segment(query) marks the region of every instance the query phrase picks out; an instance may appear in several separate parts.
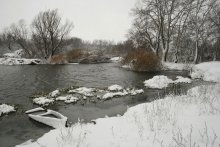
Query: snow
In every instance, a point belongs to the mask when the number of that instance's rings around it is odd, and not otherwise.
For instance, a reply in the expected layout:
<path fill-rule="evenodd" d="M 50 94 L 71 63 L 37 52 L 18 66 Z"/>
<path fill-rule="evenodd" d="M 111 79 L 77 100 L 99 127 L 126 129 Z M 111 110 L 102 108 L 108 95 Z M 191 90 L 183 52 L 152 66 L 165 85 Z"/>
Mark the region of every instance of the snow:
<path fill-rule="evenodd" d="M 108 90 L 113 91 L 119 91 L 123 89 L 123 87 L 119 85 L 115 84 L 116 85 L 112 85 L 108 87 Z"/>
<path fill-rule="evenodd" d="M 90 96 L 94 96 L 95 95 L 91 92 L 95 92 L 97 90 L 94 88 L 81 87 L 73 90 L 69 90 L 68 94 L 69 93 L 76 93 L 81 94 L 85 96 L 92 97 Z"/>
<path fill-rule="evenodd" d="M 18 49 L 20 50 L 17 50 L 11 53 L 7 53 L 3 55 L 4 57 L 13 58 L 21 58 L 24 54 L 24 50 L 22 49 Z"/>
<path fill-rule="evenodd" d="M 121 57 L 114 57 L 110 59 L 110 61 L 115 62 L 117 63 L 122 61 L 124 59 Z"/>
<path fill-rule="evenodd" d="M 1 64 L 4 65 L 23 65 L 38 64 L 42 64 L 42 61 L 39 59 L 33 59 L 19 58 L 0 58 L 0 66 Z"/>
<path fill-rule="evenodd" d="M 66 103 L 73 103 L 78 101 L 80 99 L 71 95 L 67 95 L 65 96 L 60 96 L 55 99 L 59 101 L 64 101 Z"/>
<path fill-rule="evenodd" d="M 156 88 L 161 89 L 166 87 L 171 83 L 173 83 L 173 80 L 168 78 L 169 77 L 162 75 L 158 75 L 160 76 L 155 76 L 151 79 L 147 80 L 144 81 L 144 85 L 147 87 L 152 88 Z"/>
<path fill-rule="evenodd" d="M 118 96 L 124 96 L 128 94 L 129 93 L 125 90 L 121 91 L 123 92 L 107 92 L 107 93 L 103 95 L 102 99 L 104 99 L 104 100 L 112 98 Z"/>
<path fill-rule="evenodd" d="M 51 91 L 53 92 L 49 93 L 49 96 L 54 98 L 60 95 L 60 91 L 58 90 L 54 90 L 56 91 Z"/>
<path fill-rule="evenodd" d="M 159 76 L 155 76 L 151 79 L 147 80 L 144 81 L 144 85 L 149 88 L 153 88 L 162 89 L 168 87 L 168 85 L 174 83 L 172 84 L 183 83 L 191 83 L 192 81 L 191 79 L 182 77 L 183 76 L 179 76 L 175 77 L 178 79 L 174 80 L 170 79 L 166 76 L 162 75 L 157 75 Z"/>
<path fill-rule="evenodd" d="M 165 70 L 190 70 L 193 65 L 194 64 L 184 63 L 180 63 L 166 62 L 162 62 L 162 69 Z"/>
<path fill-rule="evenodd" d="M 220 95 L 220 84 L 210 86 L 206 85 L 190 89 L 186 95 L 177 96 L 169 95 L 162 99 L 147 103 L 142 104 L 129 108 L 123 116 L 100 118 L 95 120 L 96 124 L 92 123 L 77 123 L 69 128 L 61 128 L 52 130 L 44 135 L 35 142 L 18 145 L 17 147 L 29 147 L 48 146 L 58 147 L 61 146 L 69 147 L 76 146 L 83 146 L 94 147 L 101 146 L 105 147 L 120 146 L 120 147 L 137 146 L 143 147 L 144 146 L 157 147 L 166 146 L 219 146 L 220 142 L 220 103 L 219 99 Z"/>
<path fill-rule="evenodd" d="M 175 77 L 178 78 L 174 81 L 172 82 L 174 83 L 191 83 L 193 81 L 190 79 L 185 77 L 179 76 Z"/>
<path fill-rule="evenodd" d="M 12 106 L 5 104 L 1 104 L 0 107 L 0 116 L 3 114 L 7 114 L 11 112 L 14 112 L 15 110 L 16 109 Z"/>
<path fill-rule="evenodd" d="M 144 90 L 142 89 L 136 89 L 138 90 L 133 89 L 128 92 L 133 96 L 139 94 L 144 93 Z"/>
<path fill-rule="evenodd" d="M 204 81 L 219 82 L 220 82 L 220 62 L 218 61 L 214 61 L 212 62 L 206 62 L 198 64 L 192 67 L 191 76 L 193 79 L 200 78 L 204 80 Z"/>
<path fill-rule="evenodd" d="M 40 105 L 44 106 L 48 106 L 49 104 L 54 102 L 54 100 L 52 99 L 50 99 L 46 97 L 37 97 L 39 98 L 34 98 L 33 101 L 34 103 Z"/>
<path fill-rule="evenodd" d="M 123 65 L 120 67 L 127 69 L 131 69 L 131 65 Z"/>

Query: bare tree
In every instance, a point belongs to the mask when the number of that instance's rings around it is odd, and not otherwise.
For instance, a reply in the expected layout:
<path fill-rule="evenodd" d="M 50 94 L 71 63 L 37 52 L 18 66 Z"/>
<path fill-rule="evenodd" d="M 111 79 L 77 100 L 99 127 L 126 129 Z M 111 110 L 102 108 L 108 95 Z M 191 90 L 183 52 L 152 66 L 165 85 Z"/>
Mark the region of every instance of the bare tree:
<path fill-rule="evenodd" d="M 33 31 L 32 35 L 32 39 L 34 43 L 36 48 L 46 57 L 44 58 L 49 58 L 54 55 L 55 52 L 60 48 L 62 48 L 62 44 L 65 38 L 70 32 L 73 27 L 73 24 L 67 21 L 65 22 L 67 23 L 62 24 L 62 20 L 60 15 L 58 14 L 58 10 L 56 9 L 54 10 L 48 10 L 44 12 L 40 12 L 35 18 L 32 23 Z"/>
<path fill-rule="evenodd" d="M 183 15 L 186 15 L 185 11 L 190 8 L 187 7 L 192 3 L 193 0 L 186 0 L 182 1 L 176 0 L 142 0 L 140 6 L 135 8 L 134 12 L 136 15 L 134 26 L 135 31 L 131 32 L 137 36 L 132 35 L 136 38 L 136 37 L 143 38 L 142 40 L 146 40 L 148 44 L 152 51 L 158 54 L 159 50 L 161 50 L 162 54 L 162 59 L 163 61 L 167 61 L 167 55 L 170 49 L 170 44 L 174 41 L 172 40 L 176 29 L 176 27 L 180 19 L 183 18 Z M 183 23 L 184 19 L 183 19 L 181 23 Z"/>
<path fill-rule="evenodd" d="M 10 27 L 5 29 L 5 33 L 4 34 L 5 39 L 7 40 L 9 49 L 11 49 L 11 47 L 12 41 L 18 44 L 25 52 L 28 57 L 31 57 L 33 53 L 32 52 L 31 47 L 32 49 L 31 44 L 30 37 L 27 26 L 26 25 L 24 20 L 20 20 L 17 24 L 15 23 L 10 26 Z"/>

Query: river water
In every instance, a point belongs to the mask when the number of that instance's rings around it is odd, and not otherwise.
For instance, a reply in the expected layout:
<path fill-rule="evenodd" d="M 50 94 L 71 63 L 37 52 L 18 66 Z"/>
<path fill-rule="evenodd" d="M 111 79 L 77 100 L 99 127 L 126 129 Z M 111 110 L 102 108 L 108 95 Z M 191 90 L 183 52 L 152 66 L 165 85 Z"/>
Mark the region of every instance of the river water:
<path fill-rule="evenodd" d="M 58 111 L 69 118 L 67 119 L 73 123 L 77 122 L 78 118 L 82 119 L 86 122 L 98 118 L 108 116 L 114 116 L 118 114 L 122 114 L 126 111 L 128 107 L 141 103 L 153 100 L 159 94 L 167 93 L 167 91 L 161 90 L 156 90 L 144 88 L 143 81 L 151 78 L 156 75 L 166 75 L 169 77 L 174 79 L 178 75 L 187 76 L 189 72 L 168 71 L 139 73 L 126 70 L 121 68 L 117 64 L 111 63 L 106 64 L 76 65 L 40 65 L 32 66 L 28 65 L 18 66 L 6 66 L 0 65 L 0 103 L 5 103 L 15 105 L 18 111 L 7 116 L 0 117 L 0 146 L 5 147 L 9 147 L 23 142 L 29 139 L 36 139 L 53 128 L 49 127 L 29 119 L 24 112 L 37 106 L 33 104 L 30 98 L 31 95 L 37 92 L 49 92 L 54 90 L 57 88 L 67 88 L 71 86 L 79 86 L 90 87 L 105 88 L 113 84 L 118 84 L 125 87 L 143 88 L 145 92 L 143 95 L 138 95 L 134 97 L 128 96 L 121 98 L 117 98 L 102 102 L 94 103 L 88 102 L 84 105 L 78 104 L 65 104 L 61 102 L 49 107 L 51 109 Z M 184 91 L 194 85 L 198 85 L 198 82 L 193 82 L 193 84 L 183 84 L 176 87 L 175 91 Z"/>

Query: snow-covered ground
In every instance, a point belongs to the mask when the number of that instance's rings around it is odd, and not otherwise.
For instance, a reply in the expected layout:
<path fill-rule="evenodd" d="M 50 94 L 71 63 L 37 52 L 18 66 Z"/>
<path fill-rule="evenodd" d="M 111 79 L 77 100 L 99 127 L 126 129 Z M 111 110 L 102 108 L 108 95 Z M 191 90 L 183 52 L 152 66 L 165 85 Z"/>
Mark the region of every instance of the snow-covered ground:
<path fill-rule="evenodd" d="M 198 64 L 192 67 L 191 73 L 191 77 L 195 79 L 196 78 L 200 78 L 204 80 L 205 81 L 220 82 L 220 62 L 218 61 L 215 61 L 211 62 L 206 62 Z"/>
<path fill-rule="evenodd" d="M 32 59 L 22 58 L 23 54 L 24 56 L 24 50 L 22 49 L 18 49 L 20 50 L 17 50 L 13 52 L 4 54 L 2 59 L 1 57 L 0 60 L 0 65 L 24 65 L 22 64 L 27 65 L 43 64 L 45 64 L 45 61 L 44 61 L 40 59 Z"/>
<path fill-rule="evenodd" d="M 165 70 L 190 70 L 194 64 L 186 63 L 178 63 L 166 62 L 162 62 L 162 69 Z"/>
<path fill-rule="evenodd" d="M 174 80 L 170 79 L 166 76 L 162 75 L 156 75 L 158 76 L 154 76 L 152 79 L 146 80 L 144 81 L 144 85 L 149 88 L 153 88 L 162 89 L 168 87 L 168 85 L 174 83 L 172 84 L 183 83 L 191 83 L 192 81 L 191 79 L 180 76 L 175 77 L 178 79 Z"/>
<path fill-rule="evenodd" d="M 0 116 L 4 114 L 8 114 L 8 113 L 16 111 L 14 110 L 16 109 L 12 106 L 5 104 L 1 104 L 0 107 Z"/>

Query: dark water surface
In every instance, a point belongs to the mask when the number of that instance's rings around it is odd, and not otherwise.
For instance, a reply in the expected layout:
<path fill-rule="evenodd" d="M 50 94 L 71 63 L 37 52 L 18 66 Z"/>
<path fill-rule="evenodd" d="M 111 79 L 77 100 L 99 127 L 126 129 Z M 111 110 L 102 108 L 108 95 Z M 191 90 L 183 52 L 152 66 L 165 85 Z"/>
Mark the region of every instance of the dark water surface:
<path fill-rule="evenodd" d="M 29 97 L 34 93 L 39 92 L 49 92 L 54 90 L 57 88 L 67 88 L 70 86 L 81 86 L 90 87 L 105 88 L 113 84 L 118 84 L 125 87 L 143 88 L 145 92 L 143 95 L 138 95 L 133 97 L 129 96 L 96 103 L 96 104 L 88 102 L 84 105 L 78 104 L 69 104 L 67 105 L 61 102 L 49 107 L 51 109 L 56 110 L 68 117 L 68 120 L 74 123 L 78 120 L 78 118 L 82 119 L 86 122 L 98 118 L 108 116 L 114 116 L 118 114 L 123 114 L 129 106 L 132 106 L 143 102 L 150 101 L 160 93 L 165 93 L 165 90 L 156 90 L 144 88 L 143 81 L 151 78 L 156 75 L 166 75 L 169 77 L 174 79 L 178 75 L 187 76 L 188 72 L 166 71 L 146 73 L 138 73 L 119 68 L 116 64 L 110 63 L 108 64 L 76 65 L 41 65 L 31 66 L 27 65 L 21 66 L 6 66 L 0 65 L 0 103 L 5 103 L 15 105 L 18 107 L 17 112 L 6 116 L 0 117 L 0 146 L 5 147 L 9 147 L 23 142 L 29 139 L 36 139 L 53 128 L 49 127 L 31 120 L 23 113 L 27 110 L 37 107 Z M 194 85 L 198 85 L 198 81 L 191 84 L 178 85 L 176 90 L 183 91 Z"/>

